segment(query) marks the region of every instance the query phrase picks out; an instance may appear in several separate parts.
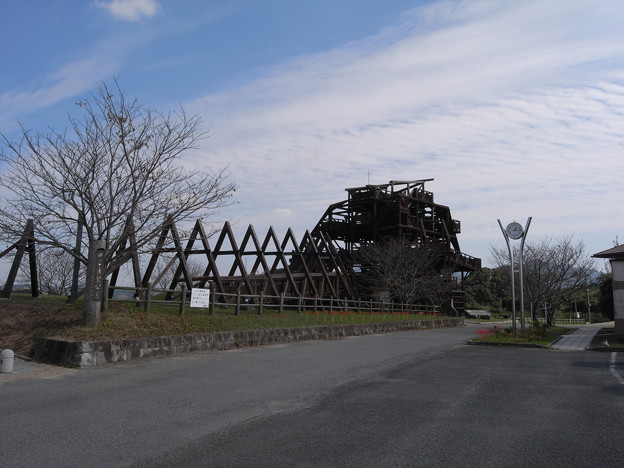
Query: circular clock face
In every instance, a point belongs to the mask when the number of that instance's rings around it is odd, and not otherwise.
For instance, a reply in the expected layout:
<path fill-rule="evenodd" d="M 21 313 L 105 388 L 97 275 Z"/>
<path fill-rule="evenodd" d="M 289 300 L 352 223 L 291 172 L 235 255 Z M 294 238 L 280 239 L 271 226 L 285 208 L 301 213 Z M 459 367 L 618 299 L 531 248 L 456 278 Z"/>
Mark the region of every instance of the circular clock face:
<path fill-rule="evenodd" d="M 511 222 L 506 228 L 506 232 L 509 237 L 513 239 L 517 239 L 521 238 L 523 234 L 523 229 L 522 227 L 519 223 L 515 222 Z"/>

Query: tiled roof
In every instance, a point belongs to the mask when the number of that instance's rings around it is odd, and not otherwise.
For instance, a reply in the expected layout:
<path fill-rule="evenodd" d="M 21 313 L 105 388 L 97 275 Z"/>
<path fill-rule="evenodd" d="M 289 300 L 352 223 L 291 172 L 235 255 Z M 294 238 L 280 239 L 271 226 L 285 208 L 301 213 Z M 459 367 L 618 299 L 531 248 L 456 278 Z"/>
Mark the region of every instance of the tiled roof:
<path fill-rule="evenodd" d="M 617 258 L 624 257 L 624 244 L 622 244 L 607 250 L 594 254 L 593 257 L 600 258 Z"/>

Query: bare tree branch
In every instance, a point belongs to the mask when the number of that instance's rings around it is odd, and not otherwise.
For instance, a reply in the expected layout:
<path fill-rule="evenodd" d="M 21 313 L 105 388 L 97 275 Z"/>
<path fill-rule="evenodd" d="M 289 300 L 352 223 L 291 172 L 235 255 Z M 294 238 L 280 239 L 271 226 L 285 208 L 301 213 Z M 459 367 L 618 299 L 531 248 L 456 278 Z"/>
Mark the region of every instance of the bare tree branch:
<path fill-rule="evenodd" d="M 583 241 L 574 242 L 572 237 L 563 237 L 557 240 L 546 238 L 532 243 L 526 242 L 523 258 L 524 291 L 526 300 L 537 308 L 546 303 L 548 311 L 548 322 L 551 326 L 554 322 L 557 310 L 566 303 L 571 301 L 576 294 L 589 286 L 596 262 L 586 254 Z M 509 256 L 507 250 L 491 247 L 491 255 L 493 263 L 498 266 L 509 268 Z M 514 250 L 514 257 L 519 259 L 519 250 Z"/>
<path fill-rule="evenodd" d="M 104 83 L 78 103 L 82 116 L 69 118 L 69 129 L 61 132 L 34 133 L 21 126 L 21 139 L 15 141 L 0 134 L 0 160 L 5 163 L 5 171 L 0 177 L 0 186 L 5 187 L 10 195 L 0 202 L 0 234 L 6 241 L 16 237 L 27 219 L 34 219 L 36 242 L 61 249 L 88 264 L 88 257 L 75 251 L 76 232 L 79 220 L 84 225 L 85 235 L 83 253 L 94 240 L 105 240 L 107 245 L 103 260 L 105 276 L 129 260 L 133 252 L 140 252 L 153 237 L 158 235 L 167 219 L 179 223 L 195 217 L 211 215 L 217 209 L 227 205 L 236 187 L 227 178 L 225 168 L 209 173 L 181 168 L 179 159 L 187 151 L 196 147 L 204 136 L 198 116 L 188 116 L 183 109 L 173 112 L 163 113 L 142 107 L 136 99 L 128 99 L 115 81 L 111 86 Z M 119 249 L 129 234 L 136 238 L 136 244 Z"/>
<path fill-rule="evenodd" d="M 73 272 L 74 266 L 73 257 L 68 254 L 63 250 L 54 248 L 48 248 L 38 252 L 37 257 L 37 273 L 39 286 L 41 293 L 56 295 L 68 295 L 71 291 Z M 19 280 L 25 282 L 30 282 L 30 270 L 26 264 L 20 264 L 20 271 Z M 83 267 L 79 273 L 79 289 L 83 288 L 85 279 L 85 270 Z"/>
<path fill-rule="evenodd" d="M 361 277 L 369 289 L 379 291 L 387 291 L 398 301 L 404 303 L 414 303 L 420 301 L 438 305 L 446 300 L 453 285 L 451 278 L 452 272 L 441 269 L 442 259 L 441 252 L 429 248 L 406 245 L 401 240 L 394 238 L 389 238 L 382 242 L 362 247 L 354 254 L 356 262 L 360 264 L 361 270 Z"/>

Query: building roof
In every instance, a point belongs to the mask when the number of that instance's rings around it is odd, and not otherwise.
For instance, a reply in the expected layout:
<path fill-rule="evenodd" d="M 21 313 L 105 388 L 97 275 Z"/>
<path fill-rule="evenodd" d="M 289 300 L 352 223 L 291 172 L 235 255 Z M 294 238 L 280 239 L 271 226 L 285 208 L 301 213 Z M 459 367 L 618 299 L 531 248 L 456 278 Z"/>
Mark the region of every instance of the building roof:
<path fill-rule="evenodd" d="M 594 254 L 593 257 L 598 258 L 624 258 L 624 244 L 622 244 L 607 250 Z"/>

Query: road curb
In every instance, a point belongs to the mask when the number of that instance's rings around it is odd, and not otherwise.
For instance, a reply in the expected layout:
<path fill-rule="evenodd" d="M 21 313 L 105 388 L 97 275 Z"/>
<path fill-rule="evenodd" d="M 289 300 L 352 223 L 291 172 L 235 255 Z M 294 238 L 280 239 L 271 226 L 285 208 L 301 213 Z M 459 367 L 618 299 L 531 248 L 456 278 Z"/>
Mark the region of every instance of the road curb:
<path fill-rule="evenodd" d="M 484 341 L 468 340 L 467 344 L 470 345 L 485 346 L 508 347 L 526 348 L 543 349 L 548 349 L 548 346 L 546 346 L 530 343 L 520 343 L 496 342 Z"/>
<path fill-rule="evenodd" d="M 440 319 L 384 323 L 331 325 L 230 331 L 176 336 L 146 337 L 129 339 L 96 341 L 69 341 L 52 338 L 42 338 L 38 340 L 34 356 L 34 361 L 64 366 L 81 368 L 110 363 L 163 356 L 171 356 L 199 351 L 216 351 L 242 347 L 301 341 L 319 340 L 424 329 L 460 327 L 464 325 L 464 318 L 440 318 Z"/>

